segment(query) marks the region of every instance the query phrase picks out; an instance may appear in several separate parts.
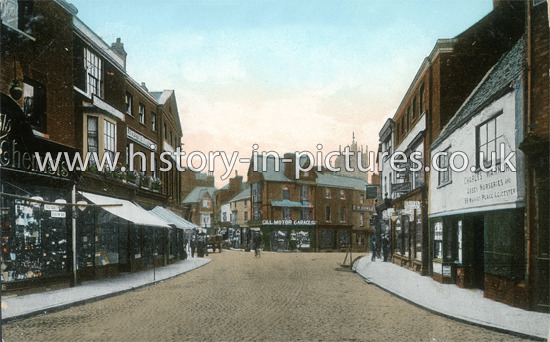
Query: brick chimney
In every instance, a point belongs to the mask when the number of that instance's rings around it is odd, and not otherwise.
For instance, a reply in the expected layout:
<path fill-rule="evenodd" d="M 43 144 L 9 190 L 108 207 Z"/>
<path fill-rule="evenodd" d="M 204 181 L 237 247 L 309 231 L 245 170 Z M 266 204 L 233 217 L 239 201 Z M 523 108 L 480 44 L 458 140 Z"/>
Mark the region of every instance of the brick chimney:
<path fill-rule="evenodd" d="M 240 193 L 242 184 L 243 177 L 238 175 L 238 173 L 239 172 L 235 171 L 235 177 L 230 179 L 229 185 L 229 189 L 231 193 L 231 196 L 233 196 L 239 193 Z"/>
<path fill-rule="evenodd" d="M 122 43 L 121 42 L 121 38 L 117 38 L 115 43 L 113 43 L 111 44 L 111 48 L 117 55 L 123 59 L 123 68 L 126 69 L 126 60 L 127 54 L 124 48 L 124 44 Z"/>

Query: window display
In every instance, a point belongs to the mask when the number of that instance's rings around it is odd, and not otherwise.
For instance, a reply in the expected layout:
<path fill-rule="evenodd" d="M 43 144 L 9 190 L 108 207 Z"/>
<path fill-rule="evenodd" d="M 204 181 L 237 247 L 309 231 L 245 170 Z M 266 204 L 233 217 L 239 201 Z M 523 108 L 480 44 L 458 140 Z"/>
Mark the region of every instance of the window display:
<path fill-rule="evenodd" d="M 1 244 L 1 276 L 2 282 L 12 282 L 25 280 L 36 277 L 51 276 L 67 273 L 69 268 L 69 262 L 67 252 L 68 244 L 67 215 L 65 206 L 44 204 L 3 196 L 2 201 L 1 225 L 2 229 Z M 35 195 L 34 199 L 42 201 L 54 201 L 62 197 L 52 191 L 46 196 L 47 191 L 42 190 L 41 197 Z"/>

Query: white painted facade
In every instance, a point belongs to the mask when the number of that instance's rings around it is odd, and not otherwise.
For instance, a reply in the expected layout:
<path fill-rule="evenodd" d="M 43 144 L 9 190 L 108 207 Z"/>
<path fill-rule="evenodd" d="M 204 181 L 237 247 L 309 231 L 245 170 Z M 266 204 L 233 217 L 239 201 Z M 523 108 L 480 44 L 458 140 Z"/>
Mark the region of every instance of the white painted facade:
<path fill-rule="evenodd" d="M 443 151 L 452 152 L 463 151 L 468 159 L 467 169 L 461 172 L 451 172 L 449 181 L 444 184 L 440 183 L 440 173 L 435 171 L 430 172 L 429 207 L 429 216 L 434 217 L 491 210 L 510 209 L 524 206 L 524 194 L 523 153 L 517 148 L 519 141 L 518 136 L 521 132 L 521 126 L 518 127 L 517 119 L 521 122 L 522 118 L 516 118 L 516 92 L 512 89 L 507 93 L 499 98 L 472 117 L 455 130 L 435 147 L 432 147 L 431 156 L 434 157 L 436 153 Z M 505 147 L 505 154 L 516 152 L 510 160 L 516 170 L 515 172 L 507 168 L 501 173 L 501 165 L 497 164 L 498 172 L 486 172 L 479 170 L 476 161 L 477 148 L 480 128 L 488 122 L 497 118 L 496 136 L 501 136 Z M 463 165 L 463 158 L 459 156 L 455 158 L 455 165 L 459 167 Z M 477 169 L 472 171 L 472 165 Z"/>

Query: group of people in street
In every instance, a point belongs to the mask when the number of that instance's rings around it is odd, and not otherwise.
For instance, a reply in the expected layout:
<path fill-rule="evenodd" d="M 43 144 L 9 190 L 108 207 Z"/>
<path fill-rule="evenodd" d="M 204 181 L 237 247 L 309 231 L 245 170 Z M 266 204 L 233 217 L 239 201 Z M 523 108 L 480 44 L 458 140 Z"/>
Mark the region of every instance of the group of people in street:
<path fill-rule="evenodd" d="M 376 241 L 376 238 L 373 236 L 370 241 L 371 258 L 371 262 L 376 260 L 376 258 L 381 259 L 381 253 L 383 256 L 383 260 L 384 262 L 388 261 L 389 255 L 389 241 L 388 237 L 384 235 L 381 240 L 381 242 Z"/>

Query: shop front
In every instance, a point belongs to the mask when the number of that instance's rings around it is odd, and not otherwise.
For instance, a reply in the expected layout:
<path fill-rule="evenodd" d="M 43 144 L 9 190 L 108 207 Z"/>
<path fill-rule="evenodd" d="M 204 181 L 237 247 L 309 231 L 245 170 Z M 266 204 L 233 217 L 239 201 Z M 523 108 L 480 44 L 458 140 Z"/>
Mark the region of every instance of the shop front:
<path fill-rule="evenodd" d="M 182 249 L 173 245 L 171 239 L 175 237 L 177 245 L 178 234 L 170 234 L 173 228 L 163 219 L 150 213 L 130 201 L 85 192 L 81 192 L 82 203 L 91 203 L 98 206 L 86 208 L 78 214 L 77 219 L 78 232 L 77 239 L 82 244 L 86 244 L 85 248 L 77 250 L 77 255 L 79 267 L 78 271 L 84 281 L 86 278 L 99 279 L 117 276 L 121 272 L 135 272 L 147 269 L 167 265 L 170 255 Z"/>
<path fill-rule="evenodd" d="M 319 224 L 316 229 L 317 233 L 317 251 L 337 251 L 346 252 L 352 250 L 353 236 L 353 225 L 339 225 Z"/>
<path fill-rule="evenodd" d="M 268 251 L 276 251 L 280 252 L 289 251 L 298 251 L 305 252 L 314 251 L 312 244 L 314 239 L 315 225 L 315 221 L 297 221 L 289 220 L 273 221 L 265 220 L 258 227 L 261 233 L 262 243 L 262 249 Z"/>
<path fill-rule="evenodd" d="M 390 241 L 392 258 L 392 262 L 399 265 L 410 269 L 421 274 L 427 274 L 426 249 L 425 243 L 427 235 L 425 232 L 424 222 L 426 221 L 423 217 L 425 213 L 422 208 L 425 207 L 424 192 L 424 188 L 419 188 L 393 201 L 394 208 L 387 209 L 382 223 L 382 227 L 391 226 Z"/>
<path fill-rule="evenodd" d="M 41 287 L 55 288 L 69 286 L 72 279 L 72 207 L 66 204 L 72 203 L 73 190 L 79 174 L 68 169 L 66 161 L 60 161 L 54 171 L 51 165 L 47 166 L 44 159 L 48 152 L 55 157 L 59 153 L 66 153 L 70 158 L 74 157 L 75 149 L 35 136 L 20 107 L 10 96 L 1 93 L 0 131 L 0 179 L 1 207 L 0 218 L 2 231 L 1 242 L 1 278 L 3 291 L 17 293 L 21 291 L 36 291 Z"/>

